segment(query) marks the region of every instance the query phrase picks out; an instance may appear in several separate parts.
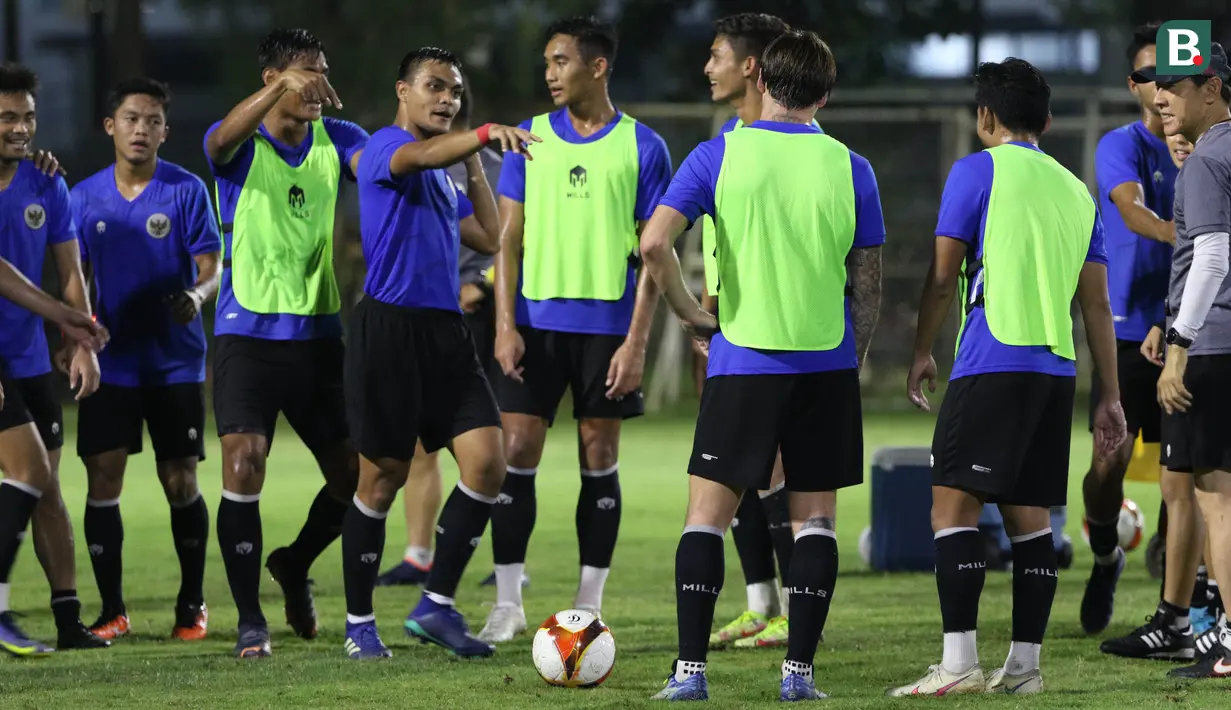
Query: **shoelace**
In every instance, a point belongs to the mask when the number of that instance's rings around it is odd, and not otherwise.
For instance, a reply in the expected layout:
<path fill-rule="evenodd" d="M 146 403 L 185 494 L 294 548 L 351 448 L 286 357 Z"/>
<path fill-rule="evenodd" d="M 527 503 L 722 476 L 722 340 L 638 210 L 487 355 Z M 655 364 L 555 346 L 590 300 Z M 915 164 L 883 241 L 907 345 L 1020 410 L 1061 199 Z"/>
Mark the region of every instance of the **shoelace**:
<path fill-rule="evenodd" d="M 362 627 L 360 633 L 359 644 L 361 648 L 378 647 L 383 645 L 380 639 L 377 631 L 374 625 Z"/>

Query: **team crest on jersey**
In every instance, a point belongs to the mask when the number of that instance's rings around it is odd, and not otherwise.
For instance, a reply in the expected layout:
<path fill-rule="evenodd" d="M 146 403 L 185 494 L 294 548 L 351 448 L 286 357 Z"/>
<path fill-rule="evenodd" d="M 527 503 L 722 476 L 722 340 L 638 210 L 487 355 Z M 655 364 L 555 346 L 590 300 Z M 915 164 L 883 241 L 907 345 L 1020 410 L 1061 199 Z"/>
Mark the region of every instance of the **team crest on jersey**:
<path fill-rule="evenodd" d="M 106 225 L 105 222 L 100 220 L 96 224 L 96 231 L 100 234 L 105 233 L 106 229 Z"/>
<path fill-rule="evenodd" d="M 161 213 L 157 213 L 152 215 L 147 219 L 146 228 L 148 234 L 155 239 L 160 239 L 164 238 L 169 234 L 171 227 L 169 217 Z"/>
<path fill-rule="evenodd" d="M 37 230 L 44 226 L 46 218 L 46 214 L 42 205 L 35 203 L 26 207 L 23 213 L 26 225 L 31 229 Z"/>
<path fill-rule="evenodd" d="M 1155 171 L 1153 174 L 1153 181 L 1156 183 L 1161 183 L 1164 178 L 1162 171 Z"/>

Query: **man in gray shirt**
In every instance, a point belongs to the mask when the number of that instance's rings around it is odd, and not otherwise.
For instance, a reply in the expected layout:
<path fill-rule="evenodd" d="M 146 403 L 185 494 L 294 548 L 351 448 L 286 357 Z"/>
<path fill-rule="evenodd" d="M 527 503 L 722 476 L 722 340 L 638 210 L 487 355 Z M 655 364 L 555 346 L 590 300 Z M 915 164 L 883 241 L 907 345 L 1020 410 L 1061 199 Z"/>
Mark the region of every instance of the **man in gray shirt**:
<path fill-rule="evenodd" d="M 1164 410 L 1161 432 L 1163 463 L 1170 472 L 1191 473 L 1195 478 L 1197 500 L 1207 525 L 1212 555 L 1207 563 L 1214 578 L 1231 582 L 1231 431 L 1231 283 L 1226 279 L 1231 261 L 1231 67 L 1223 47 L 1214 42 L 1202 72 L 1191 76 L 1158 75 L 1151 66 L 1138 73 L 1155 82 L 1164 131 L 1169 135 L 1180 134 L 1196 145 L 1176 180 L 1174 213 L 1176 238 L 1167 307 L 1169 325 L 1164 370 L 1158 382 L 1158 399 Z M 1171 676 L 1195 678 L 1231 677 L 1231 633 L 1224 615 L 1219 621 L 1219 643 L 1212 644 L 1193 665 L 1171 670 Z M 1188 626 L 1186 608 L 1183 614 L 1176 626 Z"/>
<path fill-rule="evenodd" d="M 407 527 L 407 545 L 403 561 L 378 577 L 377 586 L 416 585 L 425 582 L 432 564 L 433 542 L 437 515 L 441 502 L 441 477 L 437 451 L 429 454 L 417 446 L 403 495 Z M 462 245 L 459 249 L 460 292 L 459 304 L 474 338 L 477 354 L 485 371 L 490 371 L 493 358 L 495 326 L 495 312 L 490 275 L 494 257 L 482 255 Z M 486 147 L 478 154 L 490 185 L 497 185 L 502 163 L 502 155 Z M 459 132 L 471 130 L 472 99 L 468 81 L 464 81 L 466 88 L 459 111 L 453 119 L 452 130 Z M 447 168 L 460 193 L 467 193 L 468 181 L 465 166 L 460 163 Z"/>

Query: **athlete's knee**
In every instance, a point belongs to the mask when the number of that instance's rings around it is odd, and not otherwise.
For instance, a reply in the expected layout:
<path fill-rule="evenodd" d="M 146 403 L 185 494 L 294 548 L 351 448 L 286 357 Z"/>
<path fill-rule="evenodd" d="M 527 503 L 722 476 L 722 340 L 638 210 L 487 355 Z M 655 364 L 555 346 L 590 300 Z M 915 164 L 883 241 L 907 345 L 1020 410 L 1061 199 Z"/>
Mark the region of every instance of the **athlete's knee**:
<path fill-rule="evenodd" d="M 540 462 L 546 434 L 545 424 L 541 420 L 523 415 L 506 416 L 502 420 L 502 429 L 505 457 L 509 466 L 522 469 L 535 469 Z"/>
<path fill-rule="evenodd" d="M 580 422 L 578 428 L 583 458 L 583 468 L 591 470 L 604 470 L 616 465 L 619 453 L 620 420 L 587 419 Z"/>
<path fill-rule="evenodd" d="M 127 453 L 122 456 L 103 455 L 86 458 L 84 463 L 86 468 L 88 485 L 88 498 L 95 500 L 114 500 L 119 498 L 122 491 Z"/>
<path fill-rule="evenodd" d="M 358 497 L 365 506 L 382 513 L 390 509 L 398 493 L 404 486 L 409 476 L 410 463 L 388 459 L 382 459 L 374 462 L 365 460 L 361 473 L 358 488 Z"/>
<path fill-rule="evenodd" d="M 1191 474 L 1163 470 L 1160 480 L 1160 486 L 1163 499 L 1168 508 L 1173 512 L 1181 509 L 1185 506 L 1194 504 L 1196 499 L 1196 492 L 1195 477 Z"/>
<path fill-rule="evenodd" d="M 172 505 L 182 505 L 192 502 L 199 494 L 195 459 L 158 463 L 158 472 L 167 502 Z"/>
<path fill-rule="evenodd" d="M 224 488 L 238 494 L 252 494 L 259 493 L 263 485 L 268 448 L 265 437 L 247 435 L 229 435 L 223 439 L 224 477 Z"/>

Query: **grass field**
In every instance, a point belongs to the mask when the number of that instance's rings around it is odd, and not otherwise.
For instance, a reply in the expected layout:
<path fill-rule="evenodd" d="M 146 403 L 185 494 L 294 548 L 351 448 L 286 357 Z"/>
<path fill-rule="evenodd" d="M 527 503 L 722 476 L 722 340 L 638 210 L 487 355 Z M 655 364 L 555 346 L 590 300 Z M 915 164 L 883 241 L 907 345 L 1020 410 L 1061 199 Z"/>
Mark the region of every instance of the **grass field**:
<path fill-rule="evenodd" d="M 539 680 L 530 661 L 528 636 L 500 649 L 494 659 L 477 662 L 451 661 L 437 649 L 410 644 L 401 632 L 401 620 L 419 593 L 416 588 L 377 589 L 378 618 L 395 658 L 388 662 L 358 664 L 343 657 L 344 606 L 337 544 L 313 567 L 322 634 L 312 643 L 294 638 L 282 623 L 280 596 L 272 580 L 263 581 L 263 597 L 274 632 L 274 658 L 250 664 L 231 659 L 236 619 L 216 545 L 211 542 L 205 594 L 211 610 L 211 639 L 195 646 L 168 641 L 178 574 L 166 510 L 148 453 L 131 461 L 123 504 L 126 532 L 125 587 L 135 634 L 105 651 L 66 653 L 35 661 L 0 660 L 0 708 L 131 707 L 321 707 L 512 708 L 563 707 L 623 708 L 643 705 L 659 687 L 675 651 L 673 557 L 685 507 L 686 467 L 693 425 L 689 419 L 652 417 L 629 424 L 621 455 L 624 507 L 622 532 L 603 611 L 620 648 L 616 668 L 606 685 L 591 691 L 554 690 Z M 869 520 L 867 485 L 840 497 L 839 530 L 843 569 L 817 665 L 820 687 L 832 695 L 831 708 L 900 707 L 921 701 L 884 699 L 885 687 L 913 680 L 940 657 L 940 618 L 931 575 L 885 575 L 868 572 L 856 552 L 857 536 Z M 1027 699 L 971 697 L 940 701 L 960 707 L 1104 708 L 1145 707 L 1231 708 L 1231 682 L 1181 683 L 1164 678 L 1167 664 L 1123 661 L 1102 656 L 1077 623 L 1077 611 L 1090 557 L 1080 542 L 1080 517 L 1074 514 L 1067 530 L 1080 547 L 1074 568 L 1063 574 L 1043 659 L 1048 694 Z M 577 573 L 573 513 L 579 483 L 572 429 L 564 425 L 553 431 L 539 478 L 539 516 L 527 566 L 533 582 L 525 597 L 531 624 L 571 604 Z M 321 483 L 315 464 L 286 427 L 275 445 L 262 507 L 267 551 L 292 539 Z M 711 700 L 719 707 L 754 707 L 776 699 L 780 651 L 717 652 L 710 657 Z M 981 651 L 988 670 L 1002 663 L 1010 637 L 1010 574 L 990 573 L 981 610 Z M 55 639 L 44 578 L 27 544 L 14 575 L 13 607 L 27 613 L 26 630 L 43 639 Z M 1121 586 L 1113 633 L 1135 627 L 1156 601 L 1158 584 L 1146 574 L 1142 549 L 1132 554 Z M 75 456 L 67 456 L 62 475 L 67 499 L 78 526 L 78 583 L 89 622 L 99 605 L 79 522 L 85 497 L 84 471 Z M 870 417 L 866 437 L 869 452 L 884 445 L 927 445 L 933 420 L 926 415 Z M 474 626 L 481 625 L 493 594 L 477 584 L 490 569 L 490 546 L 485 539 L 464 580 L 458 602 Z M 728 545 L 726 587 L 717 614 L 723 621 L 744 608 L 743 582 L 732 546 Z M 1090 455 L 1088 435 L 1075 429 L 1070 500 L 1079 504 L 1080 479 Z M 220 492 L 219 457 L 214 439 L 200 479 L 213 514 Z M 1156 487 L 1131 483 L 1128 493 L 1147 513 L 1147 535 L 1159 504 Z M 403 543 L 402 515 L 391 515 L 385 561 L 397 560 Z M 447 461 L 446 479 L 456 476 Z"/>

